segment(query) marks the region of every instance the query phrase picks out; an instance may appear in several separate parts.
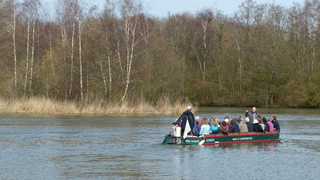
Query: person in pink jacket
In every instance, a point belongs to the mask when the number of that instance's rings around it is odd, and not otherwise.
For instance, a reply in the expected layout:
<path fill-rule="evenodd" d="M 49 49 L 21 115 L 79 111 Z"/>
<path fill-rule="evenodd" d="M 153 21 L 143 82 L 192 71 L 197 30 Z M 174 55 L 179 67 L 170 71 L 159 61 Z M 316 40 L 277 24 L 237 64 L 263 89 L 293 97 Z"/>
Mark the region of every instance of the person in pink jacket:
<path fill-rule="evenodd" d="M 268 122 L 270 132 L 273 132 L 274 131 L 274 127 L 272 121 L 271 123 L 270 118 L 268 118 L 267 124 Z"/>

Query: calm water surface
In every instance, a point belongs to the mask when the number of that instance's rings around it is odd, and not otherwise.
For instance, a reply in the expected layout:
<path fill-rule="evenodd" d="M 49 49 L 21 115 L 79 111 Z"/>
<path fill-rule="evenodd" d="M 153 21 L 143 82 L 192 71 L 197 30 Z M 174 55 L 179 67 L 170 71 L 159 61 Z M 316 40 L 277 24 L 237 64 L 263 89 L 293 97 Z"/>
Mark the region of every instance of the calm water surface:
<path fill-rule="evenodd" d="M 40 115 L 0 115 L 0 145 L 1 149 L 0 164 L 1 169 L 0 179 L 320 179 L 320 173 L 317 169 L 320 161 L 320 109 L 267 109 L 259 108 L 258 112 L 263 116 L 268 117 L 272 114 L 277 114 L 281 129 L 281 142 L 240 144 L 213 146 L 186 146 L 164 145 L 160 144 L 163 139 L 165 133 L 171 130 L 171 124 L 177 116 L 84 116 Z M 195 113 L 201 117 L 217 117 L 221 120 L 227 115 L 232 118 L 243 114 L 247 108 L 224 108 L 202 107 Z"/>

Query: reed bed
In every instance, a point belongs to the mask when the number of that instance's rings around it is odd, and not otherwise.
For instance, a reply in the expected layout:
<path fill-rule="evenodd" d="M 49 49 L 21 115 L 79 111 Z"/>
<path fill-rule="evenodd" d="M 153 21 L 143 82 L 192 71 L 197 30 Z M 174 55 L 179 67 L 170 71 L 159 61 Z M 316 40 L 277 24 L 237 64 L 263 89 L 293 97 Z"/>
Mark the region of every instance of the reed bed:
<path fill-rule="evenodd" d="M 83 103 L 68 101 L 60 101 L 44 98 L 33 97 L 31 98 L 23 98 L 16 100 L 0 99 L 0 113 L 19 113 L 42 114 L 103 114 L 126 115 L 175 115 L 180 114 L 185 111 L 187 106 L 192 104 L 188 102 L 184 103 L 177 101 L 173 103 L 166 97 L 162 98 L 154 105 L 144 101 L 136 103 L 107 103 L 104 101 L 96 101 L 89 103 Z"/>

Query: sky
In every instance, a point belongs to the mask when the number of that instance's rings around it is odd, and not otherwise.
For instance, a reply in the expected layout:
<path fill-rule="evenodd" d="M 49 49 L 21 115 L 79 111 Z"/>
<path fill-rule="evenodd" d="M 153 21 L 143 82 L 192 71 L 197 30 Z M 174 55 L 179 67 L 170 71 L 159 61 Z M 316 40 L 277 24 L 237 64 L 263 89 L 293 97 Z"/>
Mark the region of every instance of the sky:
<path fill-rule="evenodd" d="M 175 13 L 179 13 L 187 11 L 194 13 L 204 8 L 214 8 L 218 10 L 221 10 L 224 14 L 229 15 L 233 15 L 233 14 L 238 8 L 238 6 L 245 0 L 146 0 L 144 1 L 149 3 L 150 5 L 151 10 L 148 11 L 150 14 L 158 16 L 166 16 L 169 12 L 173 14 Z M 274 0 L 275 4 L 279 4 L 283 5 L 287 7 L 291 7 L 292 6 L 294 2 L 298 2 L 302 4 L 305 0 Z M 259 4 L 268 3 L 268 2 L 272 3 L 274 1 L 266 0 L 254 0 Z"/>
<path fill-rule="evenodd" d="M 214 8 L 220 10 L 227 15 L 232 15 L 238 8 L 238 6 L 245 0 L 142 0 L 146 8 L 146 12 L 152 15 L 160 17 L 167 16 L 169 11 L 172 14 L 186 12 L 186 11 L 190 12 L 194 14 L 196 12 L 205 8 Z M 299 2 L 297 3 L 303 4 L 305 0 L 255 0 L 258 4 L 269 3 L 275 2 L 275 4 L 279 4 L 288 7 L 292 7 L 294 2 Z M 87 0 L 88 3 L 92 5 L 96 5 L 102 10 L 105 4 L 105 0 Z M 43 0 L 46 7 L 54 7 L 54 0 Z"/>

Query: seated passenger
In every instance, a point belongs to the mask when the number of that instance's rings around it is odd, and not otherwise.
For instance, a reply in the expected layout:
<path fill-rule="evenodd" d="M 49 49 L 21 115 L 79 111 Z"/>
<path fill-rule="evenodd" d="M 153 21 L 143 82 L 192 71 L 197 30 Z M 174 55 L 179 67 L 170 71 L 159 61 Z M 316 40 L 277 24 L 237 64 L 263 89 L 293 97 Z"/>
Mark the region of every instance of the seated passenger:
<path fill-rule="evenodd" d="M 267 121 L 267 122 L 269 126 L 269 131 L 272 132 L 274 131 L 274 127 L 272 122 L 271 121 L 269 117 Z"/>
<path fill-rule="evenodd" d="M 261 126 L 263 131 L 267 131 L 264 129 L 266 129 L 264 123 L 263 125 L 263 120 L 262 122 L 261 118 L 258 118 L 259 125 Z"/>
<path fill-rule="evenodd" d="M 224 120 L 221 124 L 221 127 L 219 129 L 219 134 L 228 135 L 228 131 L 226 127 L 226 125 L 227 125 L 225 121 Z"/>
<path fill-rule="evenodd" d="M 218 126 L 219 128 L 221 124 L 222 123 L 220 123 L 218 118 L 215 118 L 216 123 Z"/>
<path fill-rule="evenodd" d="M 230 132 L 231 132 L 233 128 L 229 120 L 229 118 L 230 117 L 226 116 L 224 121 L 226 122 L 226 127 L 229 133 Z"/>
<path fill-rule="evenodd" d="M 212 126 L 210 128 L 210 134 L 218 134 L 219 133 L 218 128 L 218 126 L 215 121 L 212 121 Z"/>
<path fill-rule="evenodd" d="M 211 127 L 213 123 L 211 122 L 215 121 L 213 117 L 210 118 L 209 126 Z"/>
<path fill-rule="evenodd" d="M 271 117 L 273 125 L 274 125 L 275 131 L 281 132 L 280 131 L 280 126 L 278 120 L 277 122 L 277 118 L 276 115 L 272 115 Z"/>
<path fill-rule="evenodd" d="M 235 117 L 234 120 L 233 118 L 231 122 L 232 128 L 231 132 L 234 133 L 240 133 L 240 131 L 239 127 L 237 123 L 237 119 Z"/>
<path fill-rule="evenodd" d="M 238 125 L 241 133 L 243 133 L 248 132 L 248 128 L 245 122 L 244 122 L 242 117 L 238 119 L 240 120 L 240 121 Z M 249 117 L 248 120 L 249 122 Z"/>
<path fill-rule="evenodd" d="M 237 120 L 238 125 L 241 121 L 242 119 L 243 121 L 243 117 L 241 116 L 239 116 Z"/>
<path fill-rule="evenodd" d="M 248 132 L 254 132 L 253 128 L 253 124 L 251 122 L 250 124 L 250 119 L 248 118 L 246 118 L 246 123 L 248 130 Z"/>
<path fill-rule="evenodd" d="M 253 124 L 253 128 L 254 132 L 264 132 L 262 129 L 261 125 L 259 124 L 257 119 L 254 119 Z"/>
<path fill-rule="evenodd" d="M 200 118 L 201 117 L 197 116 L 195 118 L 194 128 L 193 133 L 195 136 L 199 136 L 200 132 L 200 125 L 199 120 L 200 122 Z"/>
<path fill-rule="evenodd" d="M 270 132 L 270 128 L 268 122 L 267 124 L 267 120 L 264 116 L 263 119 L 262 118 L 263 122 L 263 123 L 265 126 L 265 130 L 266 132 Z"/>
<path fill-rule="evenodd" d="M 201 130 L 201 127 L 203 124 L 204 117 L 201 121 L 200 126 L 199 126 Z"/>
<path fill-rule="evenodd" d="M 203 124 L 202 124 L 200 132 L 200 136 L 207 135 L 208 135 L 210 130 L 210 125 L 209 127 L 207 118 L 203 118 L 202 120 Z"/>

